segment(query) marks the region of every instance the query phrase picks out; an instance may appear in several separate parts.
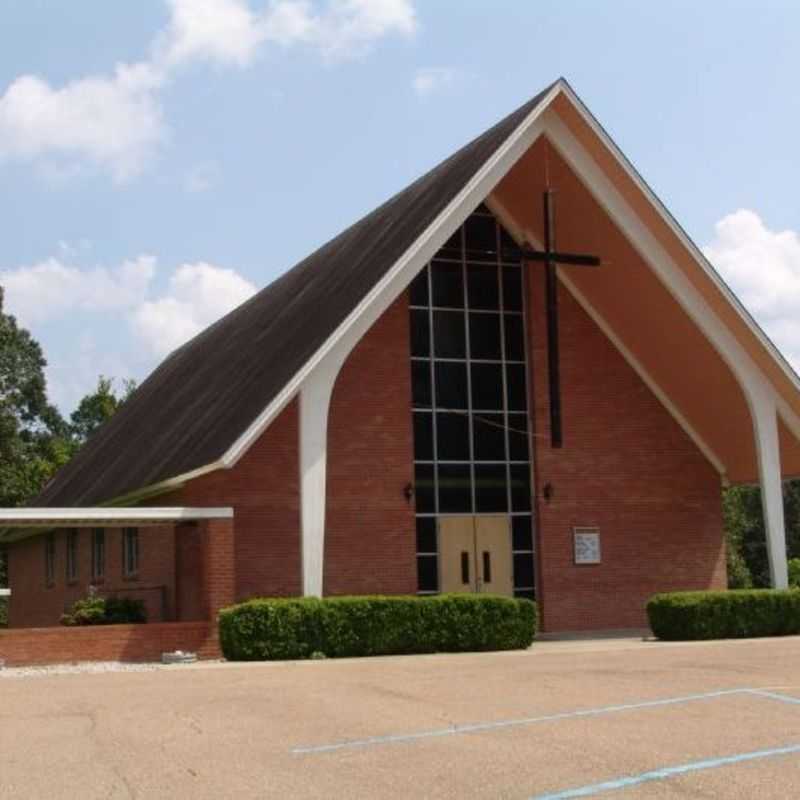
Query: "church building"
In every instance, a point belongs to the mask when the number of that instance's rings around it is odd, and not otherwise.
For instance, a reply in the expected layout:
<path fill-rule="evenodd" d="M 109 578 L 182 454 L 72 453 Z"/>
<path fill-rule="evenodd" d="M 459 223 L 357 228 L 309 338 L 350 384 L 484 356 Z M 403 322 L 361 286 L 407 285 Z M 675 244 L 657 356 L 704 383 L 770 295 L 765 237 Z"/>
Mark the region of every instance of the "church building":
<path fill-rule="evenodd" d="M 647 599 L 658 591 L 726 588 L 726 562 L 720 493 L 727 484 L 761 483 L 773 585 L 787 586 L 781 479 L 800 475 L 800 379 L 569 86 L 562 78 L 170 355 L 27 509 L 0 509 L 0 542 L 9 546 L 10 627 L 55 626 L 66 607 L 93 586 L 101 593 L 142 598 L 152 622 L 212 620 L 218 607 L 251 597 L 484 592 L 537 599 L 544 631 L 643 627 Z"/>

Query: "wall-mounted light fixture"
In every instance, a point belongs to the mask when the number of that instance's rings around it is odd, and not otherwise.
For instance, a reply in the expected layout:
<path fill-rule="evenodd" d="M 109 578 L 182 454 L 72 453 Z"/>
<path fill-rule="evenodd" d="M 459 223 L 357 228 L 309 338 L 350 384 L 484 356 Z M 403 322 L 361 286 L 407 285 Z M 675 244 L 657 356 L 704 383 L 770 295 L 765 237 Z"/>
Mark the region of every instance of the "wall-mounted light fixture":
<path fill-rule="evenodd" d="M 549 482 L 544 484 L 542 491 L 542 495 L 546 503 L 550 503 L 554 495 L 554 489 L 553 485 Z"/>
<path fill-rule="evenodd" d="M 412 483 L 409 482 L 405 484 L 403 490 L 403 494 L 407 502 L 411 501 L 414 495 L 414 491 Z"/>

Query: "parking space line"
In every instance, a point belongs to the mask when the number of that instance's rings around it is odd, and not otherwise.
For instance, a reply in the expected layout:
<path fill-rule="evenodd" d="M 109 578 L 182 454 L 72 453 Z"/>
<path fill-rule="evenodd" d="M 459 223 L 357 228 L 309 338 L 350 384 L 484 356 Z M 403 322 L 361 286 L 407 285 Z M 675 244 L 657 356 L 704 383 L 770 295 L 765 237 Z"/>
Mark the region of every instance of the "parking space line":
<path fill-rule="evenodd" d="M 649 782 L 661 780 L 697 771 L 707 770 L 754 760 L 800 753 L 800 744 L 777 748 L 755 751 L 663 768 L 635 775 L 549 794 L 533 796 L 530 800 L 571 800 L 619 790 Z"/>
<path fill-rule="evenodd" d="M 534 717 L 459 725 L 454 725 L 447 728 L 411 733 L 371 737 L 354 740 L 346 740 L 328 744 L 296 747 L 291 752 L 297 755 L 317 754 L 350 749 L 355 749 L 457 735 L 552 722 L 590 717 L 636 710 L 674 705 L 745 693 L 752 690 L 738 688 L 655 700 L 578 710 Z"/>
<path fill-rule="evenodd" d="M 757 689 L 749 689 L 748 693 L 755 695 L 777 700 L 788 703 L 800 705 L 800 698 L 765 690 Z"/>

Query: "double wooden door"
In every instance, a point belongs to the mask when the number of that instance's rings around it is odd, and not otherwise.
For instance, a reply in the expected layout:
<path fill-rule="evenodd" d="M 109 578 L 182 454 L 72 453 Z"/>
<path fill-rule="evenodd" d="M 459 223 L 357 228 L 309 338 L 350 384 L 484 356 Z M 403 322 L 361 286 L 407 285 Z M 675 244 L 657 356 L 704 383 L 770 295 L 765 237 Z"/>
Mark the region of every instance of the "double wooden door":
<path fill-rule="evenodd" d="M 455 516 L 439 518 L 440 592 L 478 592 L 512 596 L 513 592 L 512 555 L 510 520 L 507 516 Z"/>

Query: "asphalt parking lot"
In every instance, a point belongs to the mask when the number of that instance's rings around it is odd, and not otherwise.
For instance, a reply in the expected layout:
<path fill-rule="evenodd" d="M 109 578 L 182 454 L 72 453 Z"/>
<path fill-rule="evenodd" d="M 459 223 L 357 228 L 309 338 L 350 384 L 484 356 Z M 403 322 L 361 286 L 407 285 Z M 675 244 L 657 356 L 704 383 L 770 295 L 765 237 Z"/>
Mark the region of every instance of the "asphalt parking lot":
<path fill-rule="evenodd" d="M 219 664 L 171 667 L 148 672 L 64 675 L 0 679 L 0 797 L 51 798 L 257 798 L 566 798 L 595 796 L 629 798 L 790 798 L 800 788 L 800 638 L 711 643 L 664 644 L 630 639 L 540 643 L 525 652 L 266 664 Z"/>

